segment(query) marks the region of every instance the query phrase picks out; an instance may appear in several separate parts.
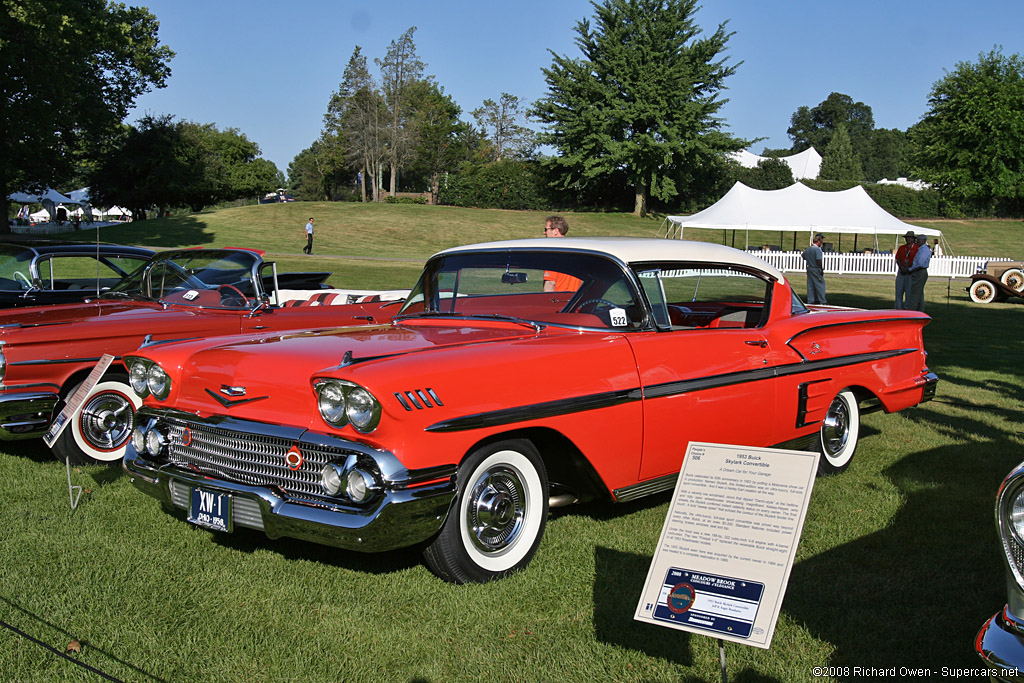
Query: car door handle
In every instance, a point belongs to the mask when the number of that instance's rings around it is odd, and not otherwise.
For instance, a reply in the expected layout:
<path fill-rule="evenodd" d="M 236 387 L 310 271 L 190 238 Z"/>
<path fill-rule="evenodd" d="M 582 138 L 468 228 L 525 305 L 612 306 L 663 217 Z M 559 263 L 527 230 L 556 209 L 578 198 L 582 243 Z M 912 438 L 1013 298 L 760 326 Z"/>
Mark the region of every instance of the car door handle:
<path fill-rule="evenodd" d="M 769 345 L 766 340 L 745 340 L 745 344 L 758 347 L 765 348 Z"/>

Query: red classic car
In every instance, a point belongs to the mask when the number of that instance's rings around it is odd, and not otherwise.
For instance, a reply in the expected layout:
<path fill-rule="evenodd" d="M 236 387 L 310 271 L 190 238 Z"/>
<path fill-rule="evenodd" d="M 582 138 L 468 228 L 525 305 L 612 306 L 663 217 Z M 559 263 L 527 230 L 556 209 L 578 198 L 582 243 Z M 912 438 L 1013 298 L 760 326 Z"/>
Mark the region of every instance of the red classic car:
<path fill-rule="evenodd" d="M 81 303 L 0 311 L 0 439 L 9 440 L 41 437 L 64 399 L 74 392 L 103 354 L 115 355 L 115 362 L 85 400 L 83 408 L 54 445 L 56 456 L 76 463 L 120 461 L 134 424 L 133 411 L 141 402 L 130 390 L 121 355 L 138 348 L 145 340 L 191 339 L 246 332 L 322 327 L 366 321 L 379 314 L 381 303 L 323 307 L 321 303 L 344 303 L 367 292 L 318 288 L 326 273 L 277 274 L 273 263 L 263 261 L 260 252 L 237 249 L 186 249 L 160 253 L 97 298 Z"/>
<path fill-rule="evenodd" d="M 408 299 L 389 323 L 335 330 L 179 343 L 143 349 L 125 359 L 135 389 L 145 400 L 123 464 L 138 488 L 169 506 L 185 509 L 191 522 L 227 532 L 238 526 L 358 551 L 377 551 L 424 543 L 427 564 L 443 579 L 458 582 L 491 580 L 527 565 L 540 542 L 549 507 L 594 498 L 627 501 L 673 488 L 688 441 L 821 449 L 821 472 L 834 473 L 848 468 L 858 442 L 860 413 L 872 410 L 899 411 L 932 398 L 938 378 L 927 367 L 921 331 L 930 318 L 920 312 L 806 308 L 781 272 L 758 258 L 727 247 L 671 240 L 563 238 L 501 242 L 450 249 L 432 257 Z"/>

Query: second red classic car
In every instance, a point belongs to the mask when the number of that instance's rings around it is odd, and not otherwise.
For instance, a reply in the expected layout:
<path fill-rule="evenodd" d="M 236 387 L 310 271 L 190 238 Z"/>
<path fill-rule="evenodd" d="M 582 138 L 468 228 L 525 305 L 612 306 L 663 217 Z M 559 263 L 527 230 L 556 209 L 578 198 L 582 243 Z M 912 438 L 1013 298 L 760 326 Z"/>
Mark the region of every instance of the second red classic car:
<path fill-rule="evenodd" d="M 330 326 L 372 320 L 381 303 L 352 306 L 322 306 L 326 303 L 344 303 L 367 292 L 315 288 L 328 273 L 293 273 L 277 275 L 273 262 L 264 262 L 260 252 L 242 249 L 187 249 L 161 252 L 97 298 L 81 303 L 0 311 L 0 440 L 41 438 L 64 400 L 76 390 L 103 354 L 115 355 L 114 364 L 89 394 L 77 416 L 53 446 L 58 459 L 70 458 L 73 464 L 120 461 L 134 425 L 133 412 L 141 402 L 131 391 L 121 356 L 138 348 L 145 340 L 194 339 L 251 332 Z M 399 298 L 405 292 L 383 293 Z"/>
<path fill-rule="evenodd" d="M 918 312 L 807 308 L 781 272 L 752 255 L 722 246 L 670 240 L 564 238 L 491 243 L 450 249 L 432 257 L 408 299 L 390 322 L 327 331 L 274 334 L 162 345 L 142 349 L 126 358 L 133 388 L 145 399 L 123 464 L 138 488 L 169 506 L 185 510 L 194 524 L 226 532 L 241 526 L 367 553 L 424 543 L 426 562 L 442 578 L 459 583 L 495 579 L 525 566 L 538 548 L 550 507 L 588 499 L 627 501 L 673 488 L 688 441 L 820 449 L 823 474 L 847 469 L 858 443 L 860 414 L 872 410 L 899 411 L 932 398 L 938 378 L 928 370 L 921 332 L 929 317 Z"/>

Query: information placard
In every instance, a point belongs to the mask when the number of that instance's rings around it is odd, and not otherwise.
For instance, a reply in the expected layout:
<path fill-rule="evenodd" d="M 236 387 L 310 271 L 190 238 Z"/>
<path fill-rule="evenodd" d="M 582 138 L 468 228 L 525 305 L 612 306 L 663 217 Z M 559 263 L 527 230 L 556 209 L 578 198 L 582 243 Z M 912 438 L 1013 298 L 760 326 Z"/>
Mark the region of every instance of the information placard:
<path fill-rule="evenodd" d="M 704 443 L 690 443 L 634 619 L 764 648 L 769 648 L 788 581 L 814 481 L 819 453 Z"/>
<path fill-rule="evenodd" d="M 65 407 L 57 416 L 43 435 L 43 439 L 47 446 L 52 447 L 69 422 L 79 409 L 86 398 L 99 381 L 111 364 L 114 356 L 110 354 L 104 354 L 82 384 L 66 401 Z"/>

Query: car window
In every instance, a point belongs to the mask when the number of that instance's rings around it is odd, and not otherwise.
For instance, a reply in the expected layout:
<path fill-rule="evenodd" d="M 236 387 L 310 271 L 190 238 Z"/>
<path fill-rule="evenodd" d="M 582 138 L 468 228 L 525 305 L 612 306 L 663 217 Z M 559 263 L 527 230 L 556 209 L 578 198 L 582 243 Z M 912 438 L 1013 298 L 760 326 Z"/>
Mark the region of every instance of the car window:
<path fill-rule="evenodd" d="M 133 259 L 120 257 L 99 259 L 90 255 L 53 254 L 39 260 L 38 269 L 44 290 L 61 291 L 67 290 L 96 289 L 98 282 L 100 289 L 107 289 L 117 284 L 127 274 L 146 259 Z"/>
<path fill-rule="evenodd" d="M 31 287 L 31 277 L 30 266 L 33 256 L 33 252 L 19 247 L 0 246 L 0 290 L 14 290 L 23 291 Z"/>
<path fill-rule="evenodd" d="M 510 317 L 535 322 L 576 327 L 614 328 L 627 331 L 641 328 L 646 318 L 640 297 L 623 266 L 609 258 L 587 253 L 552 250 L 548 251 L 492 251 L 457 253 L 432 259 L 400 312 L 399 316 L 444 315 L 474 317 Z"/>
<path fill-rule="evenodd" d="M 663 267 L 641 266 L 637 268 L 637 277 L 651 306 L 656 325 L 663 330 L 679 330 L 705 328 L 754 328 L 763 326 L 767 318 L 767 306 L 771 290 L 771 279 L 726 265 L 710 264 L 663 264 Z"/>

